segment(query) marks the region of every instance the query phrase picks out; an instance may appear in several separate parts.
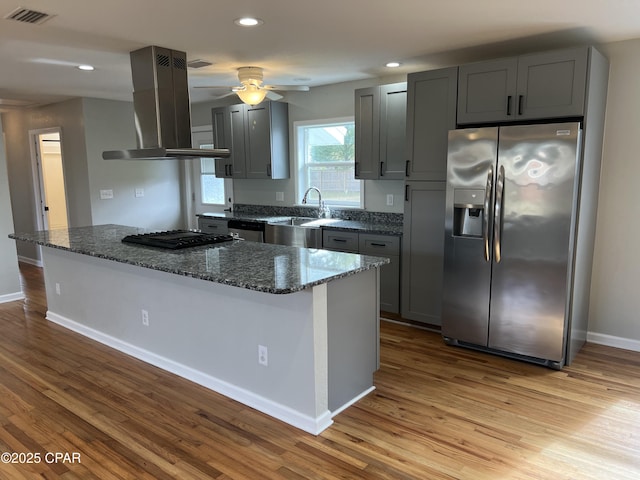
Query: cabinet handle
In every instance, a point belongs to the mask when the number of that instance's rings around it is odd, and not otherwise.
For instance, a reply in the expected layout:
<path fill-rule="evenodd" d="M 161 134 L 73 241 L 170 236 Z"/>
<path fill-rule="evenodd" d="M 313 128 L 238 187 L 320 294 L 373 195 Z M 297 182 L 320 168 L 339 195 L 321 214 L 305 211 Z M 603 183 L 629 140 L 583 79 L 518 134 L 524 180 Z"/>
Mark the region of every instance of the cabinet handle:
<path fill-rule="evenodd" d="M 384 176 L 384 162 L 381 161 L 380 164 L 379 175 L 380 177 Z"/>
<path fill-rule="evenodd" d="M 339 238 L 336 238 L 332 239 L 333 242 L 344 243 L 348 242 L 347 241 L 346 239 Z"/>
<path fill-rule="evenodd" d="M 225 168 L 224 176 L 227 177 L 229 176 L 228 169 L 229 165 L 228 164 L 224 164 Z"/>
<path fill-rule="evenodd" d="M 405 201 L 409 202 L 409 185 L 405 185 Z"/>
<path fill-rule="evenodd" d="M 523 95 L 519 95 L 518 102 L 518 115 L 522 115 L 523 113 L 523 101 L 524 97 Z"/>
<path fill-rule="evenodd" d="M 271 164 L 267 164 L 267 176 L 270 177 L 271 177 L 272 174 L 271 169 Z"/>
<path fill-rule="evenodd" d="M 507 97 L 507 113 L 506 111 L 507 116 L 510 116 L 511 114 L 511 110 L 512 96 L 510 95 L 508 96 Z"/>
<path fill-rule="evenodd" d="M 410 168 L 409 170 L 410 164 L 410 160 L 407 160 L 405 166 L 405 176 L 409 177 L 410 175 Z"/>
<path fill-rule="evenodd" d="M 358 174 L 359 168 L 359 162 L 354 162 L 354 178 L 359 178 L 359 172 Z"/>
<path fill-rule="evenodd" d="M 379 243 L 371 242 L 370 245 L 376 247 L 386 247 L 387 245 L 383 243 Z"/>

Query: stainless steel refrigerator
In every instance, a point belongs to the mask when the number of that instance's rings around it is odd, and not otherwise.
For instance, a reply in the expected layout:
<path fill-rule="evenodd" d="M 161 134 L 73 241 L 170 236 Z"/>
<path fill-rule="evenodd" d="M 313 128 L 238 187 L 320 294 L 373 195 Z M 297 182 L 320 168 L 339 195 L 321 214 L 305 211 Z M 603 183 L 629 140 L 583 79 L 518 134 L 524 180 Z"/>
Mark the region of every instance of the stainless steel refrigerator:
<path fill-rule="evenodd" d="M 589 255 L 578 254 L 580 199 L 590 193 L 581 190 L 582 164 L 580 148 L 581 132 L 579 123 L 554 123 L 454 130 L 449 132 L 445 235 L 444 284 L 442 320 L 442 334 L 447 343 L 485 350 L 557 368 L 569 363 L 585 341 L 589 280 L 575 277 L 579 262 L 588 262 Z M 585 265 L 579 273 L 590 276 L 590 265 Z"/>

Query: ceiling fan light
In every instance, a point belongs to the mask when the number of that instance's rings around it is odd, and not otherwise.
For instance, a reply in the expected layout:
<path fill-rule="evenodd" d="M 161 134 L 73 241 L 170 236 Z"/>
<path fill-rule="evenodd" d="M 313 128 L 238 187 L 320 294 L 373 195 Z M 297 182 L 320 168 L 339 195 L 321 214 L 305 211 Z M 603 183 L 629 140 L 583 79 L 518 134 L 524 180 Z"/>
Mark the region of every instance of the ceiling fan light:
<path fill-rule="evenodd" d="M 257 88 L 253 85 L 248 85 L 245 89 L 235 91 L 239 98 L 246 104 L 254 106 L 260 103 L 266 98 L 267 90 Z"/>

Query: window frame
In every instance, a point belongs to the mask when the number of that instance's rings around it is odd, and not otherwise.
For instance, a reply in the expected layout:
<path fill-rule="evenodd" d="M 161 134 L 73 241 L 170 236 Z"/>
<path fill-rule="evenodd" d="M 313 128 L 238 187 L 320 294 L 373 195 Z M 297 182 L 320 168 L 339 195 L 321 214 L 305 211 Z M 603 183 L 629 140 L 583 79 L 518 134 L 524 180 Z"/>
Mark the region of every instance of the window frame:
<path fill-rule="evenodd" d="M 306 167 L 306 163 L 304 157 L 304 142 L 299 132 L 302 128 L 314 126 L 318 127 L 329 125 L 343 125 L 349 123 L 355 125 L 355 120 L 354 116 L 346 116 L 344 117 L 337 117 L 295 121 L 293 124 L 295 173 L 295 186 L 296 198 L 295 205 L 302 205 L 302 198 L 306 189 L 312 186 L 302 181 L 303 177 L 303 171 Z M 360 182 L 359 201 L 358 205 L 352 204 L 346 204 L 334 201 L 328 201 L 323 198 L 326 205 L 332 208 L 355 209 L 365 209 L 365 181 L 358 179 L 353 179 Z M 355 167 L 355 158 L 353 166 Z"/>

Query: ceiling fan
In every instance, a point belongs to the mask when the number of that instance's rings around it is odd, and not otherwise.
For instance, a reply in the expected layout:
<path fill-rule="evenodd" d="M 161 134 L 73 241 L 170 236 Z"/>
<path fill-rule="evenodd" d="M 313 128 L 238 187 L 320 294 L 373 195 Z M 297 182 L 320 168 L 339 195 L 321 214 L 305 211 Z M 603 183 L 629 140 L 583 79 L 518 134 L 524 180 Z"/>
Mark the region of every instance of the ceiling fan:
<path fill-rule="evenodd" d="M 272 100 L 277 100 L 283 97 L 274 91 L 309 91 L 309 87 L 302 85 L 263 85 L 263 70 L 261 67 L 249 66 L 238 68 L 238 77 L 240 85 L 231 87 L 227 86 L 198 86 L 194 88 L 231 88 L 231 92 L 223 96 L 231 95 L 235 93 L 245 103 L 251 105 L 256 105 L 260 103 L 267 97 Z"/>

